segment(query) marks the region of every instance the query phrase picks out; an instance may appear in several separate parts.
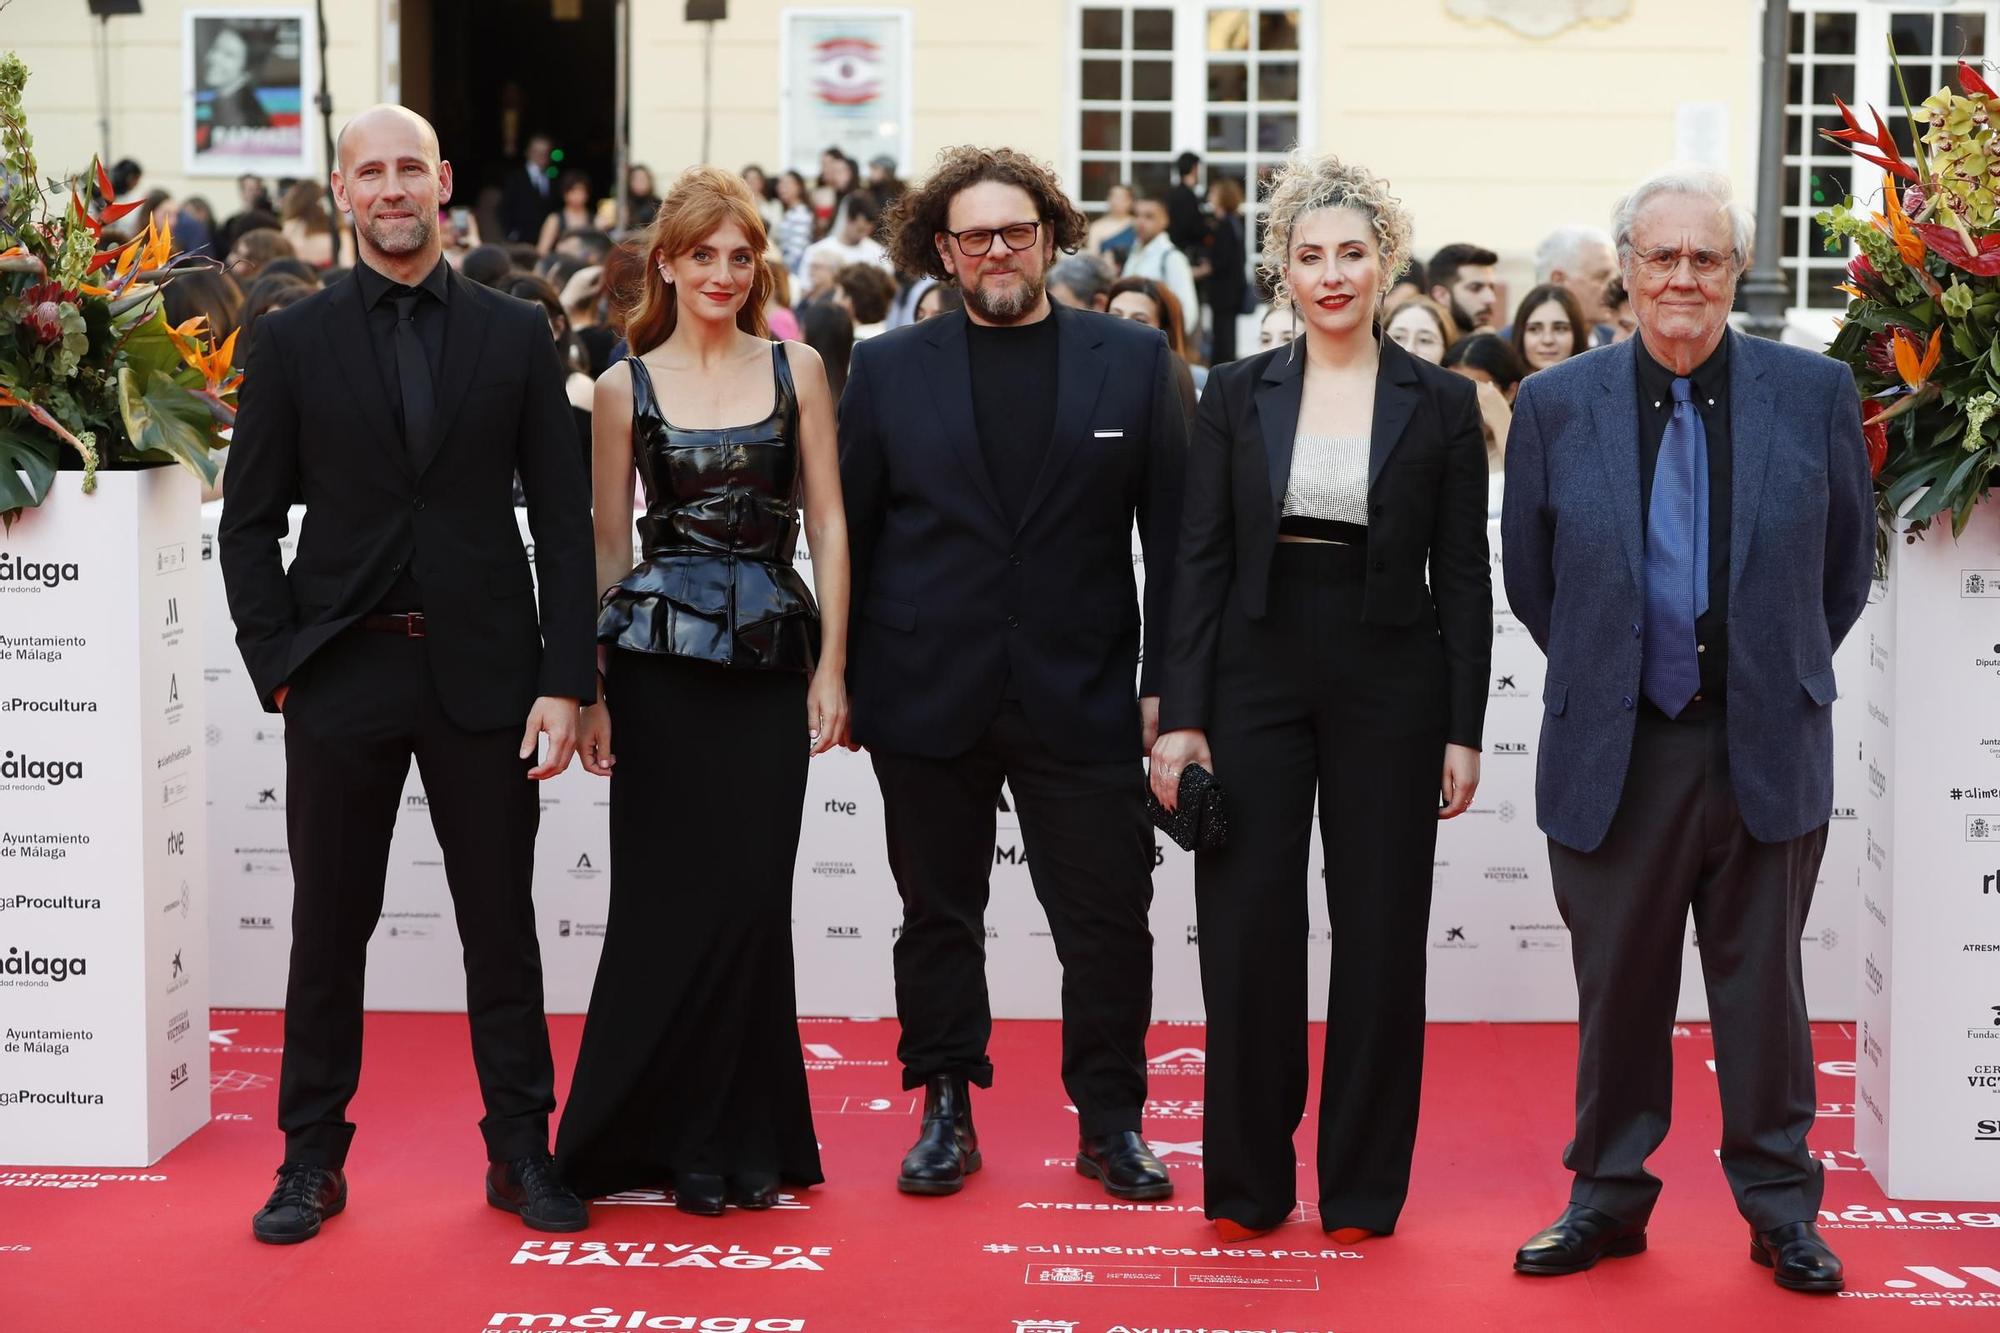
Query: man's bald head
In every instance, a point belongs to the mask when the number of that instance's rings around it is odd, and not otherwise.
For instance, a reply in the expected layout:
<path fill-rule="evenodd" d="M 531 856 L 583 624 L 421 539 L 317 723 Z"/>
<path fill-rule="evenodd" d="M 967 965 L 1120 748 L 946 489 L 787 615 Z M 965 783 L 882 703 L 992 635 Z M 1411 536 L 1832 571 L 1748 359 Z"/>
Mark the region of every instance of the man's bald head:
<path fill-rule="evenodd" d="M 437 211 L 451 199 L 451 166 L 442 160 L 436 132 L 427 120 L 402 106 L 384 104 L 366 109 L 348 122 L 335 142 L 338 167 L 331 179 L 337 204 L 354 218 L 363 260 L 380 270 L 409 281 L 402 268 L 421 278 L 441 254 Z"/>
<path fill-rule="evenodd" d="M 351 170 L 349 155 L 350 146 L 372 149 L 380 142 L 382 148 L 406 149 L 413 138 L 434 166 L 441 161 L 441 151 L 434 127 L 423 117 L 403 106 L 384 103 L 370 107 L 350 119 L 340 131 L 335 144 L 336 162 L 344 173 Z"/>

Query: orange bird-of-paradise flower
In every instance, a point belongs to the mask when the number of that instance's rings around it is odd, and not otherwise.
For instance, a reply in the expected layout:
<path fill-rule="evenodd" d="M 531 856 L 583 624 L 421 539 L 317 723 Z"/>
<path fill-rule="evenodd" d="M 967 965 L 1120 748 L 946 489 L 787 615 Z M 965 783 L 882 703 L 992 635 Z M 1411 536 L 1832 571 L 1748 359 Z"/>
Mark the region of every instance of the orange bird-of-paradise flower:
<path fill-rule="evenodd" d="M 1893 239 L 1900 257 L 1912 270 L 1921 273 L 1926 249 L 1923 238 L 1916 232 L 1902 207 L 1896 189 L 1890 187 L 1883 190 L 1885 205 L 1884 213 L 1872 215 L 1880 228 Z"/>
<path fill-rule="evenodd" d="M 1926 350 L 1919 354 L 1915 339 L 1903 328 L 1896 329 L 1894 337 L 1894 356 L 1898 372 L 1905 384 L 1913 388 L 1922 387 L 1940 362 L 1942 327 L 1932 331 Z"/>
<path fill-rule="evenodd" d="M 240 383 L 241 374 L 232 364 L 237 332 L 233 331 L 220 345 L 205 345 L 200 339 L 206 322 L 205 317 L 197 315 L 179 325 L 168 327 L 168 335 L 187 365 L 202 375 L 206 393 L 218 396 L 230 392 Z"/>

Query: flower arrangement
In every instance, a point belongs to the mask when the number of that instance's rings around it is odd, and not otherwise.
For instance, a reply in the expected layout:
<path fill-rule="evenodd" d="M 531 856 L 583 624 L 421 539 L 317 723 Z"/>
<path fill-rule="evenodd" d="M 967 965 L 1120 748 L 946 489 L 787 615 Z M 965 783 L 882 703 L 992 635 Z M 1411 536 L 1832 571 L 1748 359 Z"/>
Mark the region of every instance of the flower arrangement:
<path fill-rule="evenodd" d="M 22 101 L 28 70 L 15 53 L 0 54 L 0 517 L 8 522 L 46 499 L 67 449 L 83 472 L 81 490 L 94 491 L 98 469 L 177 462 L 212 483 L 241 376 L 231 368 L 233 337 L 217 347 L 196 320 L 172 329 L 163 317 L 162 284 L 197 261 L 171 258 L 171 237 L 151 223 L 129 242 L 108 244 L 104 230 L 138 205 L 116 204 L 102 163 L 92 164 L 98 191 L 108 203 L 93 216 L 72 183 L 48 182 L 61 203 L 51 208 L 41 188 Z"/>
<path fill-rule="evenodd" d="M 1910 123 L 1921 130 L 1906 161 L 1878 111 L 1870 129 L 1836 97 L 1846 127 L 1822 135 L 1887 173 L 1881 213 L 1862 211 L 1851 198 L 1818 216 L 1832 249 L 1853 240 L 1859 252 L 1848 266 L 1848 312 L 1828 352 L 1851 367 L 1862 396 L 1863 428 L 1884 527 L 1915 534 L 1949 511 L 1954 535 L 1962 533 L 2000 458 L 2000 141 L 1994 137 L 2000 98 L 1971 64 L 1960 62 L 1957 89 L 1940 88 L 1910 113 Z"/>

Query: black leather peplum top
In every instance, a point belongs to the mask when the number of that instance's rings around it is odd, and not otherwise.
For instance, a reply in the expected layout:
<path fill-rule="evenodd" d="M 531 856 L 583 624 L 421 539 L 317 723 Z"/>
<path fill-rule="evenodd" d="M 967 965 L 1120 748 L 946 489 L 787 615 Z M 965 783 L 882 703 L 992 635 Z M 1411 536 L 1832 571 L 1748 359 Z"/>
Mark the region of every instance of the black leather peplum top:
<path fill-rule="evenodd" d="M 798 447 L 799 417 L 796 391 L 782 343 L 773 343 L 774 404 L 767 417 L 749 425 L 700 430 L 679 428 L 667 419 L 644 362 L 628 356 L 634 399 L 633 447 L 648 507 L 637 523 L 643 554 L 640 564 L 603 595 L 597 626 L 598 642 L 630 651 L 673 654 L 744 668 L 811 672 L 817 660 L 821 633 L 817 606 L 792 561 L 801 522 L 802 477 Z"/>

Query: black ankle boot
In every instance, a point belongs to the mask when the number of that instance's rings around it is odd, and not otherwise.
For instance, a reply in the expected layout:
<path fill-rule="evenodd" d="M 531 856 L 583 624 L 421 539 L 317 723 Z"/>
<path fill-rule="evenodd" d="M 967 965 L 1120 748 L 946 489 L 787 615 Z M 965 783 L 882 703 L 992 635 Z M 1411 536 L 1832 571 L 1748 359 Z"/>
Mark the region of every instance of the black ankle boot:
<path fill-rule="evenodd" d="M 939 1075 L 927 1080 L 923 1122 L 919 1139 L 903 1159 L 897 1184 L 901 1192 L 924 1195 L 956 1194 L 963 1186 L 965 1176 L 980 1169 L 981 1159 L 971 1115 L 968 1082 L 963 1076 Z"/>

